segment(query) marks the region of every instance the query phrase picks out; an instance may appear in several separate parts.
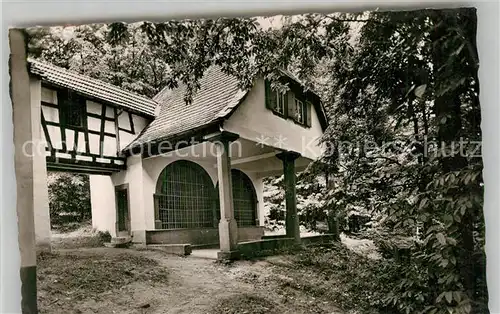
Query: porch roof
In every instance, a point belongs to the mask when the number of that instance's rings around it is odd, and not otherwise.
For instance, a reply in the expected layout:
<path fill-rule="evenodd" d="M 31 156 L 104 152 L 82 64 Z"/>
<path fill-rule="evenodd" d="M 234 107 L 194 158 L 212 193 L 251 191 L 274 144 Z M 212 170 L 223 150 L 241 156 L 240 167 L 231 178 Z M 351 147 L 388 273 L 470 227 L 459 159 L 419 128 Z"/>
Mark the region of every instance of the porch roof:
<path fill-rule="evenodd" d="M 147 116 L 151 118 L 155 116 L 155 110 L 157 102 L 147 97 L 136 94 L 100 80 L 76 73 L 70 71 L 66 69 L 34 59 L 28 59 L 28 64 L 30 73 L 41 77 L 42 81 L 61 87 L 68 88 L 84 95 L 104 101 L 112 105 L 124 108 L 131 109 L 131 110 Z"/>

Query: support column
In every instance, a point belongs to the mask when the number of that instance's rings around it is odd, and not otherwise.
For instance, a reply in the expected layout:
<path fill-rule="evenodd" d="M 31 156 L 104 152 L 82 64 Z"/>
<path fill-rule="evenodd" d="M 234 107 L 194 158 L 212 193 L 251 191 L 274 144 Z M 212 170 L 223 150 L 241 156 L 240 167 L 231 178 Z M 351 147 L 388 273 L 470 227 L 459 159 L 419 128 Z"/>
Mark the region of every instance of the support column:
<path fill-rule="evenodd" d="M 18 237 L 21 261 L 20 275 L 21 279 L 21 305 L 22 313 L 27 314 L 37 313 L 36 260 L 36 251 L 34 209 L 34 169 L 33 146 L 23 144 L 32 141 L 32 125 L 27 117 L 31 117 L 30 77 L 27 70 L 25 33 L 19 29 L 10 29 L 9 36 L 11 53 L 10 58 L 10 66 L 11 84 L 10 89 L 13 108 L 15 163 L 17 201 L 16 206 L 18 218 Z"/>
<path fill-rule="evenodd" d="M 37 250 L 40 251 L 51 252 L 51 228 L 49 202 L 47 178 L 47 172 L 45 148 L 45 144 L 42 139 L 41 110 L 41 82 L 38 78 L 30 77 L 31 109 L 32 140 L 33 146 L 33 172 L 34 192 L 33 196 L 35 220 L 35 230 Z"/>
<path fill-rule="evenodd" d="M 219 232 L 220 250 L 218 253 L 218 259 L 234 259 L 238 257 L 237 245 L 238 243 L 238 234 L 237 223 L 234 217 L 234 207 L 232 190 L 231 167 L 229 147 L 229 143 L 237 139 L 239 135 L 230 132 L 222 131 L 204 138 L 214 143 L 217 153 L 217 165 L 219 188 L 219 193 L 221 217 L 219 224 Z"/>
<path fill-rule="evenodd" d="M 151 199 L 146 200 L 144 191 L 145 187 L 144 176 L 143 161 L 141 155 L 133 155 L 127 158 L 128 169 L 127 170 L 127 174 L 129 186 L 130 196 L 129 212 L 130 216 L 132 240 L 133 244 L 146 245 L 146 230 L 154 228 L 154 216 L 152 222 L 153 226 L 148 227 L 147 218 L 147 202 L 149 201 L 153 202 L 153 195 L 149 194 Z M 149 209 L 154 211 L 154 207 Z"/>
<path fill-rule="evenodd" d="M 296 243 L 299 244 L 301 243 L 300 237 L 299 220 L 297 213 L 296 192 L 296 182 L 295 165 L 295 161 L 300 155 L 299 153 L 291 152 L 285 152 L 275 155 L 283 162 L 283 166 L 285 189 L 286 215 L 285 219 L 286 235 L 289 238 L 294 238 Z"/>

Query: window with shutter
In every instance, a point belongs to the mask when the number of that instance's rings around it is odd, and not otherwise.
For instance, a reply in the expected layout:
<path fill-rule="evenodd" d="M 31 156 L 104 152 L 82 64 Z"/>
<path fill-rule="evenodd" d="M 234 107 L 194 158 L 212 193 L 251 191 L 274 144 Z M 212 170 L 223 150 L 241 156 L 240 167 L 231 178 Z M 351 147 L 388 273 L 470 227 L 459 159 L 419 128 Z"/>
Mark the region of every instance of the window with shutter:
<path fill-rule="evenodd" d="M 308 100 L 306 95 L 299 90 L 293 90 L 289 93 L 282 93 L 272 90 L 270 82 L 265 79 L 265 98 L 266 108 L 270 109 L 276 114 L 286 119 L 289 118 L 293 119 L 297 123 L 306 127 L 311 127 L 312 103 Z"/>

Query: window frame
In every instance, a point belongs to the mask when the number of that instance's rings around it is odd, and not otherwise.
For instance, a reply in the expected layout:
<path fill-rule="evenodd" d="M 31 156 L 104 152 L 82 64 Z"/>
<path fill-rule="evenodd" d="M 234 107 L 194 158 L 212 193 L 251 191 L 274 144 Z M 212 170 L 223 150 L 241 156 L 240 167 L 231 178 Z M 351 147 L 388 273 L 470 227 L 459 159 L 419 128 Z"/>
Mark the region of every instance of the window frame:
<path fill-rule="evenodd" d="M 282 93 L 278 91 L 275 91 L 276 95 L 276 102 L 272 110 L 276 113 L 282 116 L 285 116 L 285 105 L 287 94 L 288 93 Z M 281 111 L 278 109 L 280 108 L 279 106 L 281 103 Z"/>
<path fill-rule="evenodd" d="M 76 129 L 81 129 L 85 128 L 86 110 L 86 99 L 81 95 L 71 90 L 66 89 L 64 90 L 59 90 L 57 93 L 57 100 L 59 115 L 59 120 L 61 125 L 67 128 Z M 74 123 L 74 114 L 76 113 L 79 120 L 78 124 Z"/>
<path fill-rule="evenodd" d="M 302 99 L 298 97 L 294 97 L 294 106 L 295 108 L 294 121 L 302 126 L 306 127 L 310 127 L 310 125 L 308 125 L 308 115 L 310 115 L 311 114 L 309 109 L 312 104 L 310 101 Z M 299 107 L 300 109 L 300 115 L 299 112 Z"/>
<path fill-rule="evenodd" d="M 296 86 L 292 86 L 289 91 L 282 93 L 279 91 L 273 90 L 269 80 L 265 79 L 265 105 L 267 109 L 271 110 L 272 113 L 286 120 L 290 119 L 295 123 L 305 128 L 311 128 L 311 119 L 313 104 L 311 99 L 309 98 L 308 93 L 301 90 Z"/>
<path fill-rule="evenodd" d="M 300 124 L 305 125 L 306 118 L 305 115 L 306 111 L 307 111 L 305 107 L 305 102 L 300 99 L 296 97 L 295 98 L 294 100 L 295 104 L 295 121 L 296 121 Z"/>

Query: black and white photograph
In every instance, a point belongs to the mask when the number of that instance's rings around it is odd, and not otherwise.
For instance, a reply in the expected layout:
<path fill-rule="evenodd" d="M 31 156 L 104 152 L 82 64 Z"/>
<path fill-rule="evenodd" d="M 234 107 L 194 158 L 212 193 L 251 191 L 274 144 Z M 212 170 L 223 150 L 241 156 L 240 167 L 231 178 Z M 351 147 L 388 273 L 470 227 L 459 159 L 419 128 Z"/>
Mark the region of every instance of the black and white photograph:
<path fill-rule="evenodd" d="M 314 13 L 185 19 L 118 21 L 87 24 L 78 23 L 10 29 L 10 95 L 12 102 L 19 242 L 22 313 L 241 314 L 489 314 L 485 243 L 484 192 L 479 68 L 481 63 L 477 46 L 477 13 L 474 7 L 439 9 Z"/>

